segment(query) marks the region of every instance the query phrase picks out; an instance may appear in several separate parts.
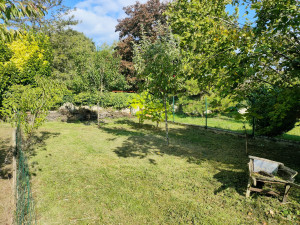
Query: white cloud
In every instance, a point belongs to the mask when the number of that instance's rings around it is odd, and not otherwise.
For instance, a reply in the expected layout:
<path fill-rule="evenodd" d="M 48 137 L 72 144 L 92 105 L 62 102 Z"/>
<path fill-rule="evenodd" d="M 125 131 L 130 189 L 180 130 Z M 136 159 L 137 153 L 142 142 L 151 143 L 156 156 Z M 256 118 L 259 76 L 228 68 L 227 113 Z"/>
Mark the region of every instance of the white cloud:
<path fill-rule="evenodd" d="M 118 40 L 118 33 L 115 32 L 115 26 L 118 24 L 117 19 L 125 17 L 125 15 L 122 7 L 134 4 L 137 0 L 85 0 L 77 3 L 75 6 L 77 8 L 76 11 L 71 12 L 71 15 L 74 15 L 76 20 L 82 21 L 72 29 L 82 32 L 89 37 L 92 38 L 96 45 L 100 45 L 105 42 L 109 44 L 113 43 L 114 41 Z M 144 3 L 148 0 L 140 0 L 141 3 Z"/>

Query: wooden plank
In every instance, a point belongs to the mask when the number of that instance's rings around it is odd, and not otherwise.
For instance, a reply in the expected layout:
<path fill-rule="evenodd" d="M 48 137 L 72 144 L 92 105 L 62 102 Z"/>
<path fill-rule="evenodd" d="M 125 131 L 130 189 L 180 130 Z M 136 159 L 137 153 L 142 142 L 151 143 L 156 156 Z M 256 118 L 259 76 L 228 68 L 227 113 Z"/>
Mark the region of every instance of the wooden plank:
<path fill-rule="evenodd" d="M 255 159 L 269 162 L 274 163 L 276 163 L 280 165 L 284 165 L 285 164 L 275 161 L 274 161 L 267 159 L 254 156 L 249 155 L 248 157 L 251 159 Z"/>
<path fill-rule="evenodd" d="M 250 190 L 251 191 L 259 192 L 260 193 L 264 193 L 272 195 L 279 196 L 280 194 L 270 190 L 265 190 L 258 188 L 251 187 Z"/>

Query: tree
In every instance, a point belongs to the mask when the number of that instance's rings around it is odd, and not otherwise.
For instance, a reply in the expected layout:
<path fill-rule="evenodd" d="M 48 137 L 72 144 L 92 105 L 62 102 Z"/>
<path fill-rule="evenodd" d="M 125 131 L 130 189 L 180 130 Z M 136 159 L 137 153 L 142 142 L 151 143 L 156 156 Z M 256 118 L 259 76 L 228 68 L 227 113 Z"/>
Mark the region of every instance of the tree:
<path fill-rule="evenodd" d="M 163 100 L 165 111 L 166 136 L 167 144 L 169 144 L 168 131 L 167 108 L 167 97 L 175 94 L 179 87 L 181 82 L 180 76 L 181 70 L 181 60 L 180 49 L 176 40 L 169 29 L 160 25 L 157 30 L 158 34 L 157 38 L 154 42 L 145 36 L 144 35 L 140 43 L 134 46 L 134 57 L 133 59 L 135 68 L 139 78 L 143 80 L 142 89 L 147 91 L 157 99 Z"/>
<path fill-rule="evenodd" d="M 35 77 L 36 84 L 35 86 L 29 85 L 15 85 L 11 86 L 9 90 L 5 94 L 3 104 L 1 111 L 2 115 L 9 121 L 14 124 L 20 122 L 24 132 L 26 139 L 27 148 L 31 138 L 37 128 L 41 126 L 44 122 L 50 110 L 56 103 L 60 101 L 63 94 L 64 88 L 62 84 L 56 81 L 51 80 L 44 78 L 39 77 Z"/>
<path fill-rule="evenodd" d="M 232 1 L 238 5 L 246 2 L 252 10 L 255 10 L 257 20 L 253 24 L 249 23 L 243 24 L 239 24 L 237 20 L 239 14 L 235 13 L 230 16 L 225 7 L 229 1 L 210 1 L 182 0 L 173 2 L 167 13 L 170 24 L 175 34 L 180 38 L 183 49 L 184 59 L 186 62 L 186 72 L 192 77 L 198 80 L 198 83 L 204 87 L 210 87 L 214 86 L 223 96 L 230 94 L 235 96 L 239 100 L 252 100 L 252 94 L 261 88 L 274 89 L 280 89 L 286 93 L 290 93 L 289 98 L 294 98 L 294 94 L 298 93 L 299 85 L 299 53 L 298 49 L 299 41 L 298 11 L 299 7 L 296 0 L 288 1 Z M 280 112 L 279 107 L 273 107 L 269 113 L 276 115 Z M 289 105 L 288 109 L 295 112 L 299 111 L 298 105 Z M 287 115 L 296 115 L 296 113 L 290 113 L 281 111 L 283 118 Z M 285 91 L 283 90 L 293 89 L 293 91 Z M 250 116 L 257 116 L 257 114 L 249 115 Z M 250 108 L 254 104 L 247 106 Z M 290 103 L 295 102 L 291 99 Z"/>
<path fill-rule="evenodd" d="M 149 0 L 144 4 L 137 2 L 133 5 L 128 6 L 123 8 L 125 12 L 128 17 L 121 19 L 116 27 L 116 32 L 120 31 L 119 36 L 120 40 L 116 48 L 117 52 L 122 58 L 121 65 L 122 73 L 127 76 L 127 79 L 130 85 L 132 85 L 134 89 L 136 89 L 137 81 L 134 72 L 134 67 L 132 62 L 133 52 L 133 43 L 139 43 L 142 37 L 142 33 L 144 30 L 144 35 L 151 37 L 152 41 L 156 39 L 157 35 L 155 30 L 155 26 L 160 22 L 162 24 L 166 24 L 166 18 L 163 14 L 166 8 L 167 4 L 159 2 L 161 0 Z"/>
<path fill-rule="evenodd" d="M 50 40 L 52 45 L 53 51 L 53 62 L 52 66 L 53 70 L 53 76 L 63 82 L 65 82 L 68 88 L 76 93 L 87 90 L 84 83 L 83 79 L 87 74 L 89 70 L 89 62 L 93 62 L 93 56 L 96 52 L 96 48 L 92 40 L 87 37 L 82 33 L 71 29 L 65 29 L 64 25 L 58 27 L 54 32 L 50 34 Z"/>
<path fill-rule="evenodd" d="M 120 74 L 120 58 L 114 54 L 113 46 L 109 46 L 104 43 L 96 52 L 94 56 L 94 60 L 91 62 L 90 69 L 86 77 L 87 82 L 85 83 L 88 85 L 87 89 L 91 89 L 97 93 L 98 93 L 98 104 L 97 102 L 98 110 L 98 126 L 100 125 L 99 110 L 99 102 L 104 90 L 113 90 L 113 89 L 117 90 L 121 89 L 123 90 L 126 86 L 126 81 L 124 76 Z"/>
<path fill-rule="evenodd" d="M 35 77 L 37 76 L 46 77 L 51 75 L 52 50 L 50 45 L 49 38 L 42 33 L 34 34 L 26 32 L 18 38 L 6 44 L 2 43 L 0 45 L 0 108 L 2 105 L 3 94 L 8 90 L 10 86 L 17 84 L 22 85 L 26 85 L 30 84 L 34 86 L 35 84 Z"/>
<path fill-rule="evenodd" d="M 3 21 L 0 25 L 0 36 L 2 40 L 10 40 L 15 36 L 20 34 L 19 30 L 12 29 L 8 29 L 9 26 L 11 21 L 21 19 L 25 17 L 32 18 L 37 17 L 41 17 L 45 14 L 45 10 L 46 10 L 44 6 L 40 4 L 35 4 L 31 1 L 16 1 L 4 0 L 0 2 L 0 7 L 1 11 L 0 18 Z"/>

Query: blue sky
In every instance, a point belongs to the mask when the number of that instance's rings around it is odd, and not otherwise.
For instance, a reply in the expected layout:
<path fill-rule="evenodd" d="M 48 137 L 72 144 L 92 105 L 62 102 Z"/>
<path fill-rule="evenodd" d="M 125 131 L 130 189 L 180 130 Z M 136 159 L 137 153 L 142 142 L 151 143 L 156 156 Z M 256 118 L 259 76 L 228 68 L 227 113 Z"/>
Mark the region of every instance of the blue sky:
<path fill-rule="evenodd" d="M 122 7 L 134 4 L 137 0 L 63 0 L 63 4 L 72 8 L 76 8 L 76 10 L 71 12 L 71 15 L 74 15 L 77 20 L 82 22 L 72 28 L 81 32 L 82 32 L 96 43 L 96 45 L 100 45 L 104 43 L 111 44 L 118 39 L 118 33 L 115 32 L 115 26 L 118 24 L 117 19 L 125 18 L 125 14 Z M 240 12 L 241 17 L 244 13 L 245 9 L 241 7 Z M 253 19 L 253 11 L 247 16 L 251 19 Z M 231 7 L 227 7 L 228 12 L 232 12 L 233 8 Z M 240 23 L 245 23 L 245 18 L 241 18 Z M 144 3 L 148 0 L 138 0 L 142 3 Z"/>

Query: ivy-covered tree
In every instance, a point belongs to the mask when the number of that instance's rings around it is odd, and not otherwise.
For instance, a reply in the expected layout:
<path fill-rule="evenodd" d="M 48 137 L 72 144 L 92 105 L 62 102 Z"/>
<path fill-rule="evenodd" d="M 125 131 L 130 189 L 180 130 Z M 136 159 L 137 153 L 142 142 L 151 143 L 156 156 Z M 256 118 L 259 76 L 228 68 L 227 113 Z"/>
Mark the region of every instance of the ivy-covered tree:
<path fill-rule="evenodd" d="M 166 135 L 167 144 L 169 144 L 168 130 L 167 105 L 167 98 L 175 94 L 182 82 L 180 78 L 182 67 L 180 49 L 177 41 L 174 37 L 169 28 L 159 25 L 157 29 L 157 38 L 154 42 L 148 37 L 144 36 L 140 42 L 141 43 L 134 46 L 134 55 L 133 62 L 139 79 L 143 80 L 141 88 L 147 91 L 157 99 L 159 99 L 164 102 L 165 113 Z"/>
<path fill-rule="evenodd" d="M 128 6 L 123 8 L 127 17 L 123 19 L 118 20 L 118 24 L 116 27 L 116 32 L 120 31 L 119 32 L 119 41 L 116 49 L 122 60 L 121 63 L 122 74 L 126 76 L 129 84 L 133 86 L 132 88 L 135 89 L 137 88 L 137 82 L 134 71 L 134 66 L 132 61 L 133 53 L 133 44 L 137 43 L 141 40 L 143 31 L 145 36 L 151 37 L 152 41 L 156 39 L 157 35 L 155 30 L 155 26 L 160 22 L 162 24 L 166 24 L 166 16 L 163 14 L 166 8 L 167 4 L 158 0 L 149 0 L 144 4 L 137 2 L 133 5 Z"/>

